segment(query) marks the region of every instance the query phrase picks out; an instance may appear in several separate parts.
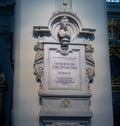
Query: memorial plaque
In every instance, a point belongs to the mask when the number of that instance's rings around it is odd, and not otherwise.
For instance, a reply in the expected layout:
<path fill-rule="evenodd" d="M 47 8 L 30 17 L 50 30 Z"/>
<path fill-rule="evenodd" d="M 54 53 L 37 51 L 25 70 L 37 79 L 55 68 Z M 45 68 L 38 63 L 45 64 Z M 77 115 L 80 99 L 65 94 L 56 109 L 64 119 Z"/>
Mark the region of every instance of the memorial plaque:
<path fill-rule="evenodd" d="M 50 58 L 49 69 L 50 67 L 49 72 L 49 77 L 50 83 L 49 88 L 52 89 L 76 89 L 80 88 L 80 65 L 79 67 L 80 55 L 79 57 L 80 50 L 76 50 L 72 51 L 68 54 L 67 55 L 63 55 L 59 52 L 57 52 L 57 49 L 53 49 L 55 50 L 50 50 L 49 55 Z"/>
<path fill-rule="evenodd" d="M 81 67 L 84 67 L 84 63 L 82 66 L 81 63 L 82 63 L 81 60 L 84 61 L 84 57 L 82 56 L 83 50 L 83 48 L 78 48 L 77 46 L 72 49 L 69 49 L 67 53 L 68 54 L 63 54 L 61 49 L 59 48 L 55 48 L 59 46 L 58 45 L 54 45 L 48 46 L 47 44 L 46 50 L 47 54 L 48 54 L 46 58 L 48 59 L 46 63 L 45 63 L 47 68 L 46 68 L 48 72 L 47 74 L 48 78 L 48 89 L 61 90 L 67 90 L 65 89 L 72 90 L 79 90 L 81 89 L 81 85 L 82 79 L 81 73 L 83 73 L 83 71 Z"/>
<path fill-rule="evenodd" d="M 93 41 L 95 38 L 94 33 L 95 29 L 88 28 L 84 28 L 81 21 L 77 15 L 71 11 L 73 10 L 68 11 L 68 1 L 64 0 L 60 10 L 54 12 L 52 16 L 49 21 L 48 26 L 34 26 L 34 36 L 37 36 L 38 38 L 37 44 L 33 47 L 36 53 L 34 64 L 34 73 L 36 76 L 36 80 L 40 85 L 39 93 L 40 99 L 40 104 L 42 105 L 40 113 L 40 126 L 83 126 L 87 126 L 90 119 L 93 115 L 90 109 L 89 110 L 91 93 L 89 84 L 93 83 L 94 78 L 95 74 L 95 65 L 94 60 L 92 54 L 94 52 L 94 48 L 92 46 L 89 41 Z"/>

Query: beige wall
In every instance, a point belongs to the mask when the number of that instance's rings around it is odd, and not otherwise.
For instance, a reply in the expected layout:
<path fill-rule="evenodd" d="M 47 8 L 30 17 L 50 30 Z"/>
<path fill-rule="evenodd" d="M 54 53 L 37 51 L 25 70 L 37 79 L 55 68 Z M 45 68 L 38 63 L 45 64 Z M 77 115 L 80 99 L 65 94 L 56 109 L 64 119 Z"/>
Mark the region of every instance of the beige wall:
<path fill-rule="evenodd" d="M 34 46 L 37 41 L 33 36 L 33 26 L 47 25 L 50 18 L 55 8 L 55 0 L 16 0 L 17 4 L 16 9 L 15 36 L 14 40 L 15 40 L 15 48 L 14 52 L 15 64 L 14 93 L 13 116 L 13 126 L 39 126 L 39 114 L 40 110 L 38 93 L 39 85 L 36 81 L 33 72 L 33 64 L 35 55 Z M 96 75 L 94 79 L 94 83 L 91 86 L 92 95 L 91 102 L 91 110 L 93 111 L 92 126 L 112 126 L 112 112 L 111 89 L 110 81 L 109 58 L 108 51 L 107 30 L 105 4 L 105 0 L 72 0 L 73 9 L 77 14 L 83 23 L 83 27 L 88 28 L 92 28 L 96 29 L 95 35 L 95 39 L 92 44 L 95 49 L 94 53 L 95 67 L 95 71 Z"/>

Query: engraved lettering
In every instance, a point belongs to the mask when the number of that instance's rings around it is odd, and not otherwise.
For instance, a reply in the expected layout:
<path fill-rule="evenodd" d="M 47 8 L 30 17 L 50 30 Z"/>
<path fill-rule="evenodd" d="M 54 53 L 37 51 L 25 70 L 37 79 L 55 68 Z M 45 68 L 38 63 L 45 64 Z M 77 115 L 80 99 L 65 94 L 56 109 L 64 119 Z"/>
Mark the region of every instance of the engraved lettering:
<path fill-rule="evenodd" d="M 60 62 L 62 63 L 57 62 L 53 64 L 55 65 L 52 66 L 52 69 L 66 69 L 73 70 L 78 69 L 75 63 L 64 63 Z"/>
<path fill-rule="evenodd" d="M 55 53 L 55 51 L 54 50 L 50 50 L 49 56 L 50 54 L 50 60 L 49 65 L 50 69 L 49 73 L 50 85 L 49 87 L 52 89 L 80 89 L 80 73 L 79 56 L 80 52 L 79 51 L 81 50 L 75 51 L 72 52 L 74 53 L 70 53 L 66 56 L 61 55 L 61 53 Z"/>

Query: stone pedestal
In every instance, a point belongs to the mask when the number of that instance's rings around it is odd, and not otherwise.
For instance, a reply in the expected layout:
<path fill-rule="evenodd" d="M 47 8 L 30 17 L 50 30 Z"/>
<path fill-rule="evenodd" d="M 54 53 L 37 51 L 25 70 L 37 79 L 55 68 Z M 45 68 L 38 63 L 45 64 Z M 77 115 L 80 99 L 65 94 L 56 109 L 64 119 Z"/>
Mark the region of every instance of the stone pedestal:
<path fill-rule="evenodd" d="M 65 95 L 67 96 L 59 95 L 45 95 L 41 96 L 41 102 L 42 108 L 40 114 L 40 121 L 43 125 L 47 126 L 48 125 L 53 125 L 72 126 L 76 125 L 81 126 L 87 126 L 89 122 L 91 117 L 92 117 L 92 113 L 89 108 L 90 100 L 91 95 L 87 94 L 89 95 L 80 96 L 76 95 L 78 96 L 73 95 L 75 96 Z"/>

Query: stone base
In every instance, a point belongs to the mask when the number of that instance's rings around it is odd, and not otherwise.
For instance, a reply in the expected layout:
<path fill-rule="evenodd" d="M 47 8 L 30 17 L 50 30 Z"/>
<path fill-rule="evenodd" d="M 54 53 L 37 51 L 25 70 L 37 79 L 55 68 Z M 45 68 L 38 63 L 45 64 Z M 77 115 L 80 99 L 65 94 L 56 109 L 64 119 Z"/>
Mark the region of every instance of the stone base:
<path fill-rule="evenodd" d="M 41 96 L 41 102 L 42 108 L 40 114 L 40 121 L 41 125 L 49 126 L 53 125 L 58 126 L 88 126 L 88 123 L 93 114 L 92 113 L 89 108 L 89 100 L 91 96 L 89 93 L 88 95 L 74 96 Z"/>

